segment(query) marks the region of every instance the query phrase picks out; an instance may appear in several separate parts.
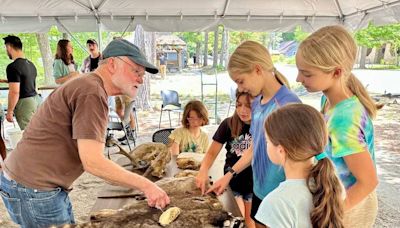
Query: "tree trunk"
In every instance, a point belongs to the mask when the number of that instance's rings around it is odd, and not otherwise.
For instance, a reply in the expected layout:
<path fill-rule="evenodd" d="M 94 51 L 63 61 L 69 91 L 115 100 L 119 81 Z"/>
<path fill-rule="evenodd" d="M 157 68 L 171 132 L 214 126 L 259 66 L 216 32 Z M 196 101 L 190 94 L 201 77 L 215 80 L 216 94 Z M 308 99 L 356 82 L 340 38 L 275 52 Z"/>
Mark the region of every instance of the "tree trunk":
<path fill-rule="evenodd" d="M 201 53 L 201 43 L 199 42 L 196 43 L 196 47 L 195 60 L 197 62 L 194 62 L 195 66 L 199 66 Z"/>
<path fill-rule="evenodd" d="M 384 54 L 383 58 L 385 63 L 388 62 L 390 62 L 391 58 L 392 60 L 391 49 L 391 43 L 386 43 L 385 48 Z"/>
<path fill-rule="evenodd" d="M 225 30 L 226 35 L 225 33 L 225 35 L 226 39 L 224 47 L 225 53 L 224 52 L 225 64 L 225 69 L 227 69 L 229 61 L 230 54 L 229 53 L 229 31 Z"/>
<path fill-rule="evenodd" d="M 376 49 L 376 51 L 375 59 L 374 63 L 381 64 L 381 60 L 383 59 L 384 53 L 384 46 L 382 46 Z"/>
<path fill-rule="evenodd" d="M 205 37 L 204 44 L 204 50 L 203 61 L 204 59 L 203 63 L 203 66 L 207 66 L 208 64 L 207 58 L 208 56 L 208 33 L 207 31 L 203 34 L 205 34 L 204 39 Z"/>
<path fill-rule="evenodd" d="M 218 26 L 214 32 L 214 40 L 213 57 L 213 68 L 217 68 L 218 62 L 218 37 L 219 35 Z"/>
<path fill-rule="evenodd" d="M 359 68 L 362 69 L 366 69 L 366 60 L 367 52 L 368 48 L 364 46 L 361 47 L 360 55 L 360 59 Z"/>
<path fill-rule="evenodd" d="M 224 61 L 225 51 L 226 53 L 225 45 L 226 39 L 225 41 L 226 37 L 226 30 L 223 26 L 222 28 L 222 32 L 221 45 L 221 55 L 219 57 L 219 65 L 221 66 L 225 66 Z"/>
<path fill-rule="evenodd" d="M 49 42 L 49 38 L 47 33 L 36 33 L 36 38 L 39 45 L 39 48 L 41 53 L 44 70 L 45 85 L 55 85 L 55 82 L 53 76 L 53 58 L 50 45 Z"/>
<path fill-rule="evenodd" d="M 154 63 L 155 55 L 155 33 L 144 32 L 143 27 L 137 24 L 135 31 L 134 40 L 134 44 L 137 45 L 142 52 L 145 53 L 146 57 L 149 62 Z M 148 73 L 146 73 L 143 81 L 143 85 L 139 87 L 136 100 L 136 108 L 143 110 L 151 110 L 152 108 L 150 101 L 150 78 Z"/>

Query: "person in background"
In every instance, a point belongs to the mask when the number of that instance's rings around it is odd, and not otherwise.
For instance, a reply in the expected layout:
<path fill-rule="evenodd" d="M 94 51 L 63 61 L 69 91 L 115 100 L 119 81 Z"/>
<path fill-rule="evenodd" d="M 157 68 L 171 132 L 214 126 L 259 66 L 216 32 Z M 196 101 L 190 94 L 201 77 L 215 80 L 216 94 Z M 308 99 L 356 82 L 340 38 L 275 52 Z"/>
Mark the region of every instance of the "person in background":
<path fill-rule="evenodd" d="M 192 100 L 186 104 L 181 122 L 182 126 L 172 131 L 169 137 L 170 143 L 169 147 L 172 155 L 177 155 L 182 152 L 190 152 L 205 153 L 208 148 L 209 144 L 208 135 L 200 127 L 209 124 L 208 112 L 206 108 L 203 103 L 197 100 Z"/>
<path fill-rule="evenodd" d="M 321 113 L 311 106 L 302 104 L 289 104 L 272 112 L 267 118 L 264 125 L 266 133 L 268 155 L 273 163 L 284 168 L 286 180 L 264 198 L 256 214 L 256 219 L 268 227 L 299 227 L 306 228 L 319 227 L 344 228 L 343 221 L 344 214 L 343 203 L 344 190 L 336 174 L 334 165 L 323 151 L 328 142 L 327 128 Z"/>
<path fill-rule="evenodd" d="M 57 84 L 62 84 L 69 80 L 74 78 L 78 76 L 80 74 L 77 70 L 77 66 L 75 63 L 73 56 L 73 48 L 72 44 L 69 40 L 65 39 L 61 39 L 63 40 L 59 40 L 57 44 L 57 48 L 55 58 L 53 65 L 53 75 Z"/>
<path fill-rule="evenodd" d="M 250 146 L 251 136 L 249 132 L 251 119 L 251 104 L 252 98 L 248 93 L 236 92 L 236 108 L 234 114 L 230 117 L 225 119 L 219 126 L 213 137 L 213 141 L 203 160 L 198 174 L 196 178 L 196 184 L 201 190 L 203 195 L 206 191 L 207 184 L 209 180 L 208 175 L 209 170 L 225 143 L 226 155 L 224 170 L 224 174 L 231 171 L 232 167 L 240 158 L 245 150 Z M 250 217 L 253 182 L 252 179 L 252 171 L 251 167 L 248 167 L 229 182 L 230 187 L 241 212 L 245 219 L 246 227 L 251 228 L 255 227 L 254 221 Z"/>
<path fill-rule="evenodd" d="M 100 61 L 97 70 L 62 85 L 49 95 L 32 118 L 21 139 L 12 153 L 8 155 L 4 163 L 3 172 L 0 173 L 0 182 L 1 196 L 11 218 L 16 223 L 23 227 L 31 228 L 57 226 L 75 223 L 72 206 L 68 194 L 74 181 L 85 171 L 116 185 L 137 189 L 143 192 L 147 200 L 147 204 L 152 207 L 163 208 L 170 202 L 168 195 L 155 184 L 146 178 L 125 169 L 104 156 L 104 149 L 109 110 L 107 100 L 108 96 L 125 94 L 133 98 L 137 95 L 137 91 L 143 82 L 145 71 L 154 74 L 158 73 L 158 69 L 148 62 L 137 46 L 123 39 L 118 39 L 110 42 L 103 52 L 104 59 Z"/>
<path fill-rule="evenodd" d="M 327 26 L 318 30 L 306 38 L 300 45 L 296 57 L 296 63 L 298 70 L 297 80 L 310 92 L 323 92 L 321 103 L 321 109 L 327 123 L 329 135 L 329 144 L 325 150 L 329 157 L 334 163 L 339 176 L 346 189 L 345 210 L 345 227 L 372 227 L 376 219 L 378 208 L 378 202 L 376 191 L 378 180 L 375 159 L 374 136 L 374 129 L 372 120 L 375 116 L 378 108 L 364 87 L 351 71 L 355 62 L 357 54 L 357 45 L 348 31 L 343 26 Z"/>
<path fill-rule="evenodd" d="M 166 75 L 166 74 L 167 58 L 164 53 L 161 53 L 159 60 L 160 68 L 160 74 L 162 79 L 165 79 Z"/>
<path fill-rule="evenodd" d="M 126 109 L 129 105 L 133 100 L 133 99 L 128 96 L 124 95 L 119 95 L 121 96 L 115 96 L 115 111 L 121 120 L 124 119 L 125 107 Z M 127 136 L 125 135 L 117 140 L 121 142 L 121 144 L 126 145 L 128 144 L 127 139 L 128 136 L 130 142 L 135 140 L 133 131 L 134 132 L 136 129 L 135 117 L 133 111 L 134 110 L 131 110 L 129 116 L 130 120 L 129 125 L 130 129 L 127 129 Z"/>
<path fill-rule="evenodd" d="M 90 54 L 87 58 L 85 58 L 81 67 L 81 73 L 86 73 L 91 72 L 97 68 L 99 60 L 101 60 L 102 56 L 100 52 L 99 51 L 97 42 L 93 39 L 88 39 L 86 43 L 87 48 Z"/>
<path fill-rule="evenodd" d="M 252 112 L 250 132 L 252 136 L 252 141 L 249 148 L 245 150 L 241 158 L 235 164 L 228 173 L 214 183 L 212 187 L 206 193 L 213 192 L 221 195 L 234 175 L 238 174 L 243 170 L 251 165 L 253 173 L 253 193 L 251 213 L 251 217 L 256 223 L 256 227 L 263 227 L 262 223 L 256 220 L 255 215 L 262 200 L 266 195 L 277 187 L 285 178 L 283 170 L 280 166 L 273 164 L 268 156 L 265 152 L 267 148 L 263 125 L 266 117 L 273 111 L 289 103 L 301 103 L 300 99 L 288 88 L 289 85 L 287 79 L 274 67 L 271 56 L 266 48 L 260 43 L 253 41 L 246 41 L 239 45 L 231 56 L 228 65 L 228 71 L 231 78 L 238 86 L 238 90 L 242 92 L 246 92 L 255 97 L 252 103 Z"/>
<path fill-rule="evenodd" d="M 13 115 L 15 114 L 16 119 L 21 130 L 25 129 L 34 113 L 35 113 L 40 103 L 40 99 L 36 91 L 36 80 L 37 72 L 36 68 L 32 62 L 25 58 L 23 50 L 22 51 L 23 45 L 19 37 L 10 35 L 4 38 L 3 37 L 8 57 L 14 61 L 8 65 L 6 70 L 9 87 L 8 100 L 8 105 L 6 117 L 8 122 L 13 122 Z"/>

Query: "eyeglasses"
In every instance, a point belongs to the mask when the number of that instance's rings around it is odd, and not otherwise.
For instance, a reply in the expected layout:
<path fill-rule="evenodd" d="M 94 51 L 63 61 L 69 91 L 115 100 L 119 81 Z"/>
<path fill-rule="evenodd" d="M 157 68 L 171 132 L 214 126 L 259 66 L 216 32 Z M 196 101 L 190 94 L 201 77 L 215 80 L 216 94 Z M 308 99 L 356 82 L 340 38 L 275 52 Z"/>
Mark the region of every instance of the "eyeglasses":
<path fill-rule="evenodd" d="M 187 120 L 190 121 L 196 121 L 201 120 L 201 118 L 191 117 L 187 117 Z"/>
<path fill-rule="evenodd" d="M 118 56 L 115 57 L 119 59 L 131 67 L 132 71 L 140 77 L 143 78 L 145 75 L 145 71 L 140 71 L 137 69 L 138 68 L 133 66 L 122 58 Z"/>

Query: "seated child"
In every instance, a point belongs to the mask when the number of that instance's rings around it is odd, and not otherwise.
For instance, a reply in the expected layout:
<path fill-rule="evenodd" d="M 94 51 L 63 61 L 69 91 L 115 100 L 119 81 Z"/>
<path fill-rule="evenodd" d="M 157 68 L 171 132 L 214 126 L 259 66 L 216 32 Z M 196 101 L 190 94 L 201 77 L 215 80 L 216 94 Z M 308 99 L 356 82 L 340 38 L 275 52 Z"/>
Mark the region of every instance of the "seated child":
<path fill-rule="evenodd" d="M 207 125 L 209 122 L 207 109 L 202 102 L 196 100 L 192 100 L 186 104 L 181 122 L 183 126 L 174 130 L 169 137 L 170 141 L 170 145 L 169 145 L 172 155 L 177 155 L 182 152 L 190 152 L 205 153 L 209 145 L 208 134 L 201 130 L 201 126 Z"/>

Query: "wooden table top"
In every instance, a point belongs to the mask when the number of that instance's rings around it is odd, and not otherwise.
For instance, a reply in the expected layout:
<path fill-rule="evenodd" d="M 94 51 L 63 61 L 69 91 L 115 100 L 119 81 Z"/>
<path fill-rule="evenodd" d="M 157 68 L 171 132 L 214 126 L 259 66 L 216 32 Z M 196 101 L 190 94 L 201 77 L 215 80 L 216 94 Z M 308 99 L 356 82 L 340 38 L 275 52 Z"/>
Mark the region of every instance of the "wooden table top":
<path fill-rule="evenodd" d="M 101 189 L 98 195 L 98 197 L 91 211 L 98 211 L 102 209 L 120 209 L 125 205 L 131 203 L 135 201 L 134 197 L 123 197 L 123 195 L 129 195 L 132 189 L 122 187 L 108 184 L 105 184 Z M 220 196 L 218 198 L 222 204 L 225 210 L 232 213 L 236 217 L 242 217 L 240 210 L 230 189 L 229 188 Z M 209 174 L 215 182 L 215 180 L 223 175 L 223 163 L 216 161 L 210 169 Z M 172 177 L 181 170 L 176 166 L 176 156 L 173 156 L 170 163 L 167 164 L 166 169 L 166 177 Z M 118 164 L 122 166 L 127 168 L 131 168 L 129 160 L 125 157 L 122 157 L 117 160 Z M 113 198 L 113 196 L 117 195 L 120 197 Z"/>

